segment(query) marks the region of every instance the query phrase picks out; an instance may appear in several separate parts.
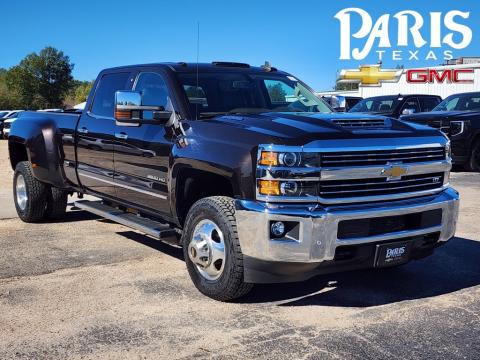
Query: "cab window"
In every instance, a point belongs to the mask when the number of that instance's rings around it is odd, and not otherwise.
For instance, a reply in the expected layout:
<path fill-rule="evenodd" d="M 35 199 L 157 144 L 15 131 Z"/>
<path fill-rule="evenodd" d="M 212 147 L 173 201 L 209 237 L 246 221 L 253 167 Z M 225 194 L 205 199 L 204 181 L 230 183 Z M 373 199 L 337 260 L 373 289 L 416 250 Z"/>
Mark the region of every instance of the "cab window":
<path fill-rule="evenodd" d="M 90 111 L 94 115 L 104 117 L 113 118 L 114 110 L 115 92 L 119 90 L 124 90 L 130 73 L 126 72 L 118 73 L 106 74 L 102 76 L 96 90 L 94 99 Z"/>

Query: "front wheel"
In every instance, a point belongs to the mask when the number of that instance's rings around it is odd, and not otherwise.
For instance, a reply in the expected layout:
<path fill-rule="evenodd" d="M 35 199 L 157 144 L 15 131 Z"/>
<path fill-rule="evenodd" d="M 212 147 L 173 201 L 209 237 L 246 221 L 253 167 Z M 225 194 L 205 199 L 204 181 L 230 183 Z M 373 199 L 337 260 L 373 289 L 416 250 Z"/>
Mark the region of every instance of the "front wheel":
<path fill-rule="evenodd" d="M 471 155 L 468 161 L 467 166 L 467 170 L 471 171 L 480 172 L 480 140 L 477 140 L 473 145 Z"/>
<path fill-rule="evenodd" d="M 184 256 L 189 274 L 194 284 L 200 292 L 216 300 L 227 301 L 241 297 L 250 291 L 253 285 L 244 282 L 243 256 L 241 250 L 236 227 L 234 200 L 228 197 L 216 196 L 202 199 L 196 202 L 191 208 L 187 216 L 182 240 Z"/>

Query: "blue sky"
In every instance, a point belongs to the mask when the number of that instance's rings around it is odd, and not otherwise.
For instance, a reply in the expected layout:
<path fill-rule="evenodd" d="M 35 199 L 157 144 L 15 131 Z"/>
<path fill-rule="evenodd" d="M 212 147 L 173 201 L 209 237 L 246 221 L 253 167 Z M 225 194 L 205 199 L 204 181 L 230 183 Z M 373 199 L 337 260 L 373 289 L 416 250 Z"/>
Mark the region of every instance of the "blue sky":
<path fill-rule="evenodd" d="M 228 60 L 260 65 L 267 59 L 275 66 L 294 74 L 318 90 L 330 89 L 334 85 L 337 69 L 358 67 L 359 61 L 339 61 L 340 25 L 334 16 L 338 11 L 348 7 L 359 7 L 369 12 L 374 21 L 381 15 L 387 13 L 393 14 L 402 10 L 415 10 L 422 14 L 426 22 L 425 38 L 429 37 L 428 24 L 430 11 L 446 12 L 450 10 L 470 11 L 470 18 L 461 22 L 470 26 L 473 32 L 473 41 L 467 49 L 453 52 L 455 56 L 480 56 L 480 1 L 457 1 L 408 1 L 376 0 L 354 1 L 345 0 L 329 1 L 306 0 L 302 1 L 245 0 L 239 1 L 188 0 L 164 1 L 115 1 L 87 0 L 72 2 L 66 1 L 3 0 L 0 6 L 2 25 L 0 29 L 0 67 L 9 67 L 18 63 L 26 55 L 49 45 L 62 49 L 75 64 L 74 77 L 84 80 L 94 79 L 102 68 L 128 64 L 168 61 L 196 61 L 197 22 L 200 21 L 200 61 Z M 407 66 L 437 65 L 443 61 L 395 61 L 384 59 L 384 68 L 401 64 Z M 377 59 L 373 50 L 371 55 L 360 63 L 375 63 Z M 396 28 L 393 19 L 389 30 L 395 44 Z M 420 52 L 425 55 L 429 48 Z M 358 20 L 351 25 L 358 26 Z"/>

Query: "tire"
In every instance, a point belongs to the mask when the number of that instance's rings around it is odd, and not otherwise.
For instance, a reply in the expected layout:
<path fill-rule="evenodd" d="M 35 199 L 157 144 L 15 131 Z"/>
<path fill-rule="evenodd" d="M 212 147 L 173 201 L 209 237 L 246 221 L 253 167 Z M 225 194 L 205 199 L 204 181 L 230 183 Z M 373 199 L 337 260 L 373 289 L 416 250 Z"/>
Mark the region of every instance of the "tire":
<path fill-rule="evenodd" d="M 244 283 L 243 255 L 240 246 L 236 225 L 234 200 L 228 197 L 216 196 L 202 199 L 193 204 L 187 215 L 182 240 L 184 256 L 189 274 L 194 284 L 201 293 L 213 299 L 221 301 L 229 301 L 243 296 L 251 290 L 254 284 Z M 217 256 L 220 252 L 211 249 L 222 249 L 223 241 L 224 259 L 220 265 L 219 260 L 212 262 Z M 211 244 L 206 251 L 200 240 L 205 233 Z M 207 257 L 211 265 L 203 266 L 206 262 Z M 208 253 L 208 256 L 200 256 Z"/>
<path fill-rule="evenodd" d="M 13 185 L 14 201 L 18 216 L 23 221 L 28 223 L 41 221 L 44 217 L 46 210 L 48 187 L 39 181 L 33 176 L 30 162 L 24 161 L 18 163 L 15 169 Z"/>
<path fill-rule="evenodd" d="M 49 192 L 47 192 L 47 203 L 44 218 L 50 220 L 56 220 L 61 219 L 65 215 L 67 206 L 68 198 L 68 192 L 64 191 L 64 190 L 53 187 L 51 187 Z"/>
<path fill-rule="evenodd" d="M 466 170 L 471 171 L 480 172 L 480 140 L 477 140 L 473 145 L 471 154 L 469 159 L 466 165 Z"/>

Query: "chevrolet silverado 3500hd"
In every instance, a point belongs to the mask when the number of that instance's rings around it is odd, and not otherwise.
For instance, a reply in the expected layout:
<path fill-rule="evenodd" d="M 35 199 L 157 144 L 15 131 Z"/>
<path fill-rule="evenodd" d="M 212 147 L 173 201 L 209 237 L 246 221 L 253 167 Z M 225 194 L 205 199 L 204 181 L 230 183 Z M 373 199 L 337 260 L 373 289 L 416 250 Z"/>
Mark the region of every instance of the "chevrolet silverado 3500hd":
<path fill-rule="evenodd" d="M 201 292 L 215 299 L 226 301 L 245 295 L 254 284 L 300 281 L 322 273 L 399 265 L 431 254 L 435 248 L 454 236 L 458 212 L 459 194 L 448 185 L 451 160 L 448 138 L 437 129 L 380 116 L 336 113 L 305 84 L 293 76 L 268 66 L 254 67 L 240 63 L 215 62 L 211 64 L 168 63 L 119 67 L 101 71 L 95 83 L 82 113 L 50 113 L 24 112 L 13 125 L 8 139 L 11 165 L 14 170 L 14 200 L 19 217 L 28 223 L 61 217 L 66 210 L 67 196 L 74 193 L 95 195 L 100 201 L 77 201 L 77 207 L 133 228 L 158 239 L 182 245 L 187 268 L 194 284 Z"/>

